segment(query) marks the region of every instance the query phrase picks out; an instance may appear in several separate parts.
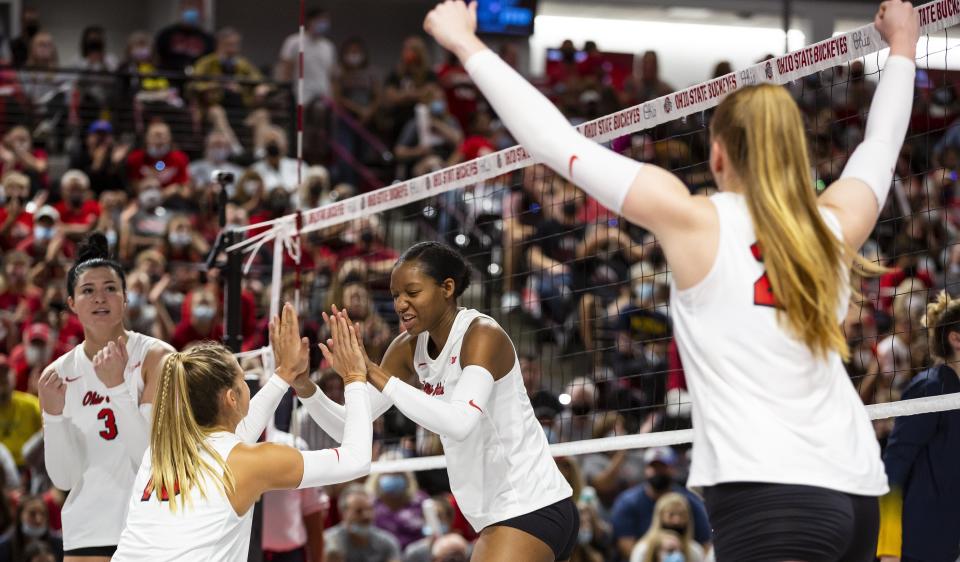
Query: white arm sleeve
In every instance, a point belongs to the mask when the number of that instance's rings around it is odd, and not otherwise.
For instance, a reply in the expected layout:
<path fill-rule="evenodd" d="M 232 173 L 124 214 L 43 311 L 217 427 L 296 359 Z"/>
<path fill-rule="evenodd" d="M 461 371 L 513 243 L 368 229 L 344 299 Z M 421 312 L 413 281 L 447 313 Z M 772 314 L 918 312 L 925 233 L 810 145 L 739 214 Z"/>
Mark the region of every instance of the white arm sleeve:
<path fill-rule="evenodd" d="M 51 481 L 60 490 L 72 490 L 79 482 L 83 473 L 83 467 L 86 463 L 83 453 L 79 444 L 81 438 L 76 428 L 70 420 L 62 415 L 54 416 L 43 412 L 44 458 L 45 467 Z"/>
<path fill-rule="evenodd" d="M 135 468 L 139 467 L 149 443 L 149 424 L 142 416 L 139 407 L 134 398 L 130 393 L 125 384 L 121 384 L 107 389 L 106 393 L 109 397 L 111 408 L 114 411 L 117 437 L 123 444 L 129 460 Z"/>
<path fill-rule="evenodd" d="M 484 50 L 472 55 L 465 63 L 465 68 L 510 132 L 532 156 L 583 189 L 612 211 L 619 213 L 642 164 L 611 151 L 580 135 L 555 106 L 520 75 L 490 50 Z"/>
<path fill-rule="evenodd" d="M 248 413 L 237 427 L 235 433 L 244 443 L 251 444 L 256 442 L 265 429 L 289 386 L 282 378 L 274 374 L 269 378 L 267 382 L 250 401 Z"/>
<path fill-rule="evenodd" d="M 300 402 L 313 420 L 333 439 L 338 442 L 343 443 L 344 426 L 346 417 L 346 411 L 345 407 L 335 402 L 326 395 L 316 386 L 314 394 L 307 398 L 300 398 Z M 393 404 L 390 399 L 378 391 L 371 384 L 367 383 L 366 390 L 371 407 L 371 422 L 383 415 Z"/>
<path fill-rule="evenodd" d="M 876 196 L 880 211 L 882 211 L 891 185 L 897 160 L 908 128 L 911 113 L 916 69 L 914 61 L 902 56 L 889 56 L 872 101 L 863 140 L 850 157 L 840 178 L 855 178 L 867 184 Z"/>
<path fill-rule="evenodd" d="M 303 475 L 299 489 L 350 481 L 366 475 L 370 472 L 372 450 L 372 427 L 369 394 L 360 383 L 350 383 L 345 389 L 346 417 L 342 444 L 340 448 L 300 452 L 303 456 Z"/>
<path fill-rule="evenodd" d="M 472 432 L 486 409 L 487 402 L 493 389 L 494 379 L 489 370 L 477 365 L 468 365 L 463 371 L 448 403 L 432 397 L 394 377 L 390 379 L 384 389 L 384 393 L 391 398 L 401 412 L 410 419 L 426 429 L 438 434 L 447 436 L 457 441 L 462 441 Z"/>

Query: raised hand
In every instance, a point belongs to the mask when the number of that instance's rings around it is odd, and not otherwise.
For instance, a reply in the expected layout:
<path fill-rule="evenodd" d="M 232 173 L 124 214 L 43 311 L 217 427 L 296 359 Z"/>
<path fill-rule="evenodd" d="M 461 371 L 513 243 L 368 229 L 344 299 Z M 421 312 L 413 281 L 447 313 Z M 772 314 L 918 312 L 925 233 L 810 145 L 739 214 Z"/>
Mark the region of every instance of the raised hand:
<path fill-rule="evenodd" d="M 324 357 L 347 384 L 351 382 L 366 382 L 367 368 L 364 351 L 358 342 L 359 338 L 355 327 L 351 325 L 345 313 L 337 310 L 336 306 L 332 306 L 332 315 L 323 312 L 323 318 L 331 332 L 331 338 L 319 345 Z"/>
<path fill-rule="evenodd" d="M 473 52 L 486 48 L 476 37 L 477 18 L 476 11 L 478 2 L 472 2 L 469 6 L 461 0 L 448 0 L 441 3 L 428 13 L 424 22 L 424 30 L 433 37 L 440 45 L 459 56 L 463 60 Z"/>
<path fill-rule="evenodd" d="M 891 46 L 891 54 L 898 54 L 914 58 L 916 46 L 920 33 L 920 24 L 919 17 L 911 2 L 905 2 L 901 0 L 886 0 L 880 6 L 873 22 L 883 38 Z"/>
<path fill-rule="evenodd" d="M 270 338 L 276 369 L 275 373 L 290 385 L 298 376 L 309 368 L 309 339 L 300 336 L 298 316 L 293 306 L 289 303 L 285 303 L 281 313 L 280 317 L 275 316 L 271 319 L 269 327 Z"/>
<path fill-rule="evenodd" d="M 95 373 L 108 389 L 119 385 L 124 382 L 124 374 L 128 359 L 126 348 L 126 338 L 122 336 L 115 341 L 111 341 L 95 355 L 92 361 Z"/>
<path fill-rule="evenodd" d="M 41 409 L 49 415 L 62 415 L 65 403 L 65 397 L 67 385 L 56 372 L 51 370 L 43 374 L 38 381 L 38 393 Z"/>

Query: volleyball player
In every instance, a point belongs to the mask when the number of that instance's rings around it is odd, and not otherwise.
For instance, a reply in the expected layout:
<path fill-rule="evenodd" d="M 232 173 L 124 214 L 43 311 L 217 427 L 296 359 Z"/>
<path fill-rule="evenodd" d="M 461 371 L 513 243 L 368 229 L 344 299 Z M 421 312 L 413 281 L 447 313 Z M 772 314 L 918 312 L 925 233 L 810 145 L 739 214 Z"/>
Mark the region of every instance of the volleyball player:
<path fill-rule="evenodd" d="M 126 524 L 113 562 L 148 560 L 152 562 L 178 562 L 188 560 L 225 561 L 247 560 L 254 502 L 266 491 L 312 487 L 353 480 L 370 472 L 372 431 L 369 401 L 365 390 L 366 368 L 357 346 L 346 340 L 333 351 L 332 364 L 345 375 L 346 425 L 342 448 L 303 452 L 290 446 L 272 443 L 247 444 L 236 431 L 249 412 L 250 398 L 241 367 L 231 352 L 220 344 L 206 343 L 181 353 L 170 354 L 164 361 L 157 392 L 149 449 L 136 476 Z M 276 360 L 276 372 L 286 381 L 302 373 L 309 360 L 308 340 L 300 337 L 297 316 L 291 304 L 285 304 L 280 319 L 274 318 L 270 325 L 270 338 Z"/>
<path fill-rule="evenodd" d="M 655 233 L 673 270 L 671 313 L 693 401 L 694 453 L 688 484 L 703 487 L 713 528 L 718 560 L 873 560 L 878 528 L 878 497 L 887 491 L 887 480 L 869 418 L 841 364 L 848 351 L 840 325 L 850 295 L 849 268 L 870 268 L 855 252 L 869 235 L 884 204 L 909 120 L 915 72 L 915 48 L 919 35 L 919 18 L 909 3 L 893 0 L 881 4 L 874 23 L 891 50 L 872 104 L 863 142 L 852 154 L 840 179 L 816 199 L 801 114 L 786 90 L 773 84 L 741 88 L 724 99 L 712 117 L 710 167 L 721 193 L 709 198 L 692 196 L 679 179 L 667 171 L 617 155 L 577 134 L 556 108 L 494 54 L 476 36 L 476 7 L 450 0 L 430 11 L 424 27 L 443 46 L 456 54 L 506 126 L 528 152 L 632 222 Z"/>
<path fill-rule="evenodd" d="M 494 320 L 474 310 L 458 307 L 457 300 L 469 286 L 471 267 L 458 252 L 438 242 L 422 242 L 411 247 L 402 255 L 392 271 L 390 286 L 403 331 L 388 348 L 380 366 L 367 362 L 374 414 L 378 417 L 393 404 L 411 420 L 439 435 L 444 449 L 451 490 L 463 514 L 480 535 L 472 556 L 474 561 L 501 561 L 509 558 L 532 562 L 551 562 L 568 559 L 578 536 L 579 516 L 571 490 L 551 456 L 545 435 L 527 398 L 516 352 L 509 337 Z M 337 440 L 344 427 L 342 408 L 309 385 L 298 383 L 294 385 L 310 415 Z M 323 315 L 333 333 L 330 342 L 335 350 L 351 337 L 347 313 L 335 310 L 334 316 Z M 321 345 L 325 357 L 330 357 L 330 349 Z"/>
<path fill-rule="evenodd" d="M 84 341 L 45 369 L 38 383 L 38 392 L 44 417 L 45 465 L 54 486 L 71 491 L 63 508 L 63 538 L 66 562 L 97 562 L 109 560 L 117 545 L 124 522 L 131 486 L 148 444 L 151 410 L 163 357 L 174 350 L 164 342 L 124 328 L 123 321 L 126 304 L 126 287 L 124 271 L 118 263 L 110 259 L 106 237 L 95 232 L 78 249 L 78 257 L 67 278 L 68 304 L 84 326 Z M 272 379 L 251 404 L 252 415 L 245 423 L 242 431 L 245 440 L 256 441 L 286 390 L 287 383 Z"/>

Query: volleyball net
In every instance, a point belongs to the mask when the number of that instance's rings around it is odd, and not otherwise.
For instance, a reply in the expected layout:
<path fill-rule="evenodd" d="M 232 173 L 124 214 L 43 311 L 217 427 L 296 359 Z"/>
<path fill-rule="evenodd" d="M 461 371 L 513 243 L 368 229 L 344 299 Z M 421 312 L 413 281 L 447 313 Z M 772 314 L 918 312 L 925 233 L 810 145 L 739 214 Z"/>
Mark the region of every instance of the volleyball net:
<path fill-rule="evenodd" d="M 576 187 L 536 162 L 522 146 L 511 146 L 450 166 L 410 161 L 406 171 L 432 166 L 433 170 L 383 188 L 242 229 L 247 237 L 227 250 L 243 253 L 246 265 L 268 264 L 272 275 L 259 281 L 270 289 L 272 314 L 284 299 L 297 302 L 312 340 L 327 337 L 318 315 L 335 302 L 362 323 L 368 352 L 378 358 L 399 330 L 389 290 L 389 274 L 400 252 L 419 240 L 441 240 L 459 249 L 474 265 L 473 281 L 460 303 L 494 316 L 510 335 L 518 351 L 530 401 L 558 456 L 691 443 L 690 400 L 673 336 L 669 308 L 670 272 L 655 236 L 606 211 Z M 911 378 L 932 365 L 922 320 L 926 306 L 941 289 L 956 294 L 960 280 L 960 249 L 956 242 L 960 203 L 957 170 L 960 165 L 960 103 L 955 85 L 960 74 L 955 26 L 960 22 L 960 0 L 942 0 L 919 6 L 923 33 L 918 46 L 916 88 L 910 129 L 896 171 L 892 195 L 863 254 L 890 269 L 882 277 L 862 280 L 862 298 L 853 303 L 843 325 L 852 352 L 847 371 L 875 423 L 878 439 L 886 439 L 894 417 L 960 408 L 960 394 L 908 400 L 900 398 Z M 798 102 L 806 122 L 816 187 L 820 191 L 838 178 L 846 160 L 862 138 L 875 83 L 882 75 L 888 49 L 871 23 L 820 42 L 598 118 L 589 118 L 608 87 L 598 82 L 594 96 L 580 95 L 572 111 L 583 119 L 576 127 L 581 134 L 635 159 L 656 164 L 677 174 L 697 194 L 715 190 L 709 168 L 709 121 L 712 109 L 729 93 L 749 85 L 769 83 L 785 86 Z M 374 425 L 379 451 L 396 450 L 400 459 L 374 463 L 374 471 L 417 471 L 444 467 L 438 438 L 412 424 L 394 409 Z M 321 430 L 294 414 L 293 428 L 315 446 L 325 445 Z M 495 122 L 477 124 L 489 146 L 509 144 Z M 337 382 L 315 356 L 315 381 L 335 395 Z M 245 353 L 246 362 L 262 360 L 269 373 L 269 348 Z M 436 136 L 424 128 L 422 147 Z M 463 150 L 439 158 L 456 160 Z"/>

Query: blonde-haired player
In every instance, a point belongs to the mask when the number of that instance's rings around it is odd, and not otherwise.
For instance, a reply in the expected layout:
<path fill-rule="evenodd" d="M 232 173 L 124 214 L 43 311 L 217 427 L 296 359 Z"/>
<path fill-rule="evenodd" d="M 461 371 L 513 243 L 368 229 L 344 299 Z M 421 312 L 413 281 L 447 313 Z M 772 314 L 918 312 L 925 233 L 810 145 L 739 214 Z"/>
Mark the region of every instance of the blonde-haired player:
<path fill-rule="evenodd" d="M 845 372 L 841 359 L 849 353 L 840 325 L 850 295 L 849 268 L 857 259 L 856 251 L 871 232 L 888 193 L 894 166 L 907 129 L 912 101 L 919 20 L 910 3 L 893 0 L 882 3 L 874 23 L 891 50 L 872 104 L 863 142 L 851 156 L 840 179 L 818 199 L 811 176 L 803 121 L 796 104 L 783 87 L 764 85 L 739 89 L 721 102 L 712 119 L 710 167 L 721 193 L 710 198 L 694 196 L 671 172 L 617 155 L 577 134 L 556 108 L 476 37 L 476 7 L 449 0 L 429 12 L 424 29 L 456 55 L 509 130 L 530 153 L 625 218 L 655 233 L 673 271 L 672 317 L 693 401 L 694 455 L 688 484 L 704 487 L 719 560 L 873 560 L 878 526 L 878 497 L 887 491 L 887 481 L 870 421 Z"/>
<path fill-rule="evenodd" d="M 334 351 L 334 363 L 344 375 L 347 419 L 342 448 L 303 452 L 285 445 L 270 443 L 246 444 L 236 432 L 249 411 L 250 398 L 241 367 L 228 348 L 210 343 L 168 356 L 164 363 L 155 404 L 150 446 L 135 480 L 126 524 L 113 562 L 148 560 L 153 562 L 193 560 L 216 561 L 244 561 L 248 553 L 253 505 L 265 491 L 313 487 L 356 479 L 370 472 L 372 431 L 369 401 L 365 390 L 366 370 L 363 362 L 352 362 L 348 345 Z M 278 372 L 286 378 L 302 373 L 309 362 L 308 341 L 300 337 L 297 316 L 291 304 L 286 304 L 279 319 L 271 321 L 270 336 Z"/>

